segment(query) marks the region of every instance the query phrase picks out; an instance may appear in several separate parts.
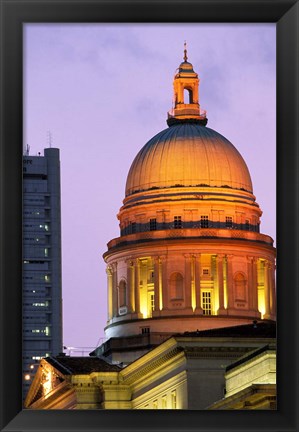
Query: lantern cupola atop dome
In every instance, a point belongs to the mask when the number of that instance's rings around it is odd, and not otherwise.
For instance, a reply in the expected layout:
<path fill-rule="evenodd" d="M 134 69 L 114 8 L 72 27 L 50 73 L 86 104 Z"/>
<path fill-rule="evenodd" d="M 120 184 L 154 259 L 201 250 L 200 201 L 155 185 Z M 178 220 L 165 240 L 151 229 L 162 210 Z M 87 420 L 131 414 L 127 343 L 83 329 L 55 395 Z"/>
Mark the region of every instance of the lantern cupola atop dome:
<path fill-rule="evenodd" d="M 205 126 L 207 123 L 206 112 L 200 109 L 199 98 L 199 81 L 198 74 L 194 71 L 193 66 L 190 62 L 188 62 L 186 42 L 184 43 L 184 60 L 180 65 L 175 74 L 173 83 L 174 93 L 174 107 L 168 114 L 167 124 L 170 126 L 173 124 L 184 122 L 198 123 Z"/>

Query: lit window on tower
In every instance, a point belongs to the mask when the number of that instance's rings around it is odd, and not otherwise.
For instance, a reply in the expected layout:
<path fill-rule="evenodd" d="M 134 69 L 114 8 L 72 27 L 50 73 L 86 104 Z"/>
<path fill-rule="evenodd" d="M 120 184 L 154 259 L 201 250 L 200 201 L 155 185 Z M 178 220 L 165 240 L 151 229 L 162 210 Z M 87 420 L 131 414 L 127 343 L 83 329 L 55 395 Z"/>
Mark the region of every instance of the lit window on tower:
<path fill-rule="evenodd" d="M 211 293 L 212 292 L 204 291 L 203 291 L 202 294 L 202 303 L 203 315 L 211 315 L 212 313 Z"/>
<path fill-rule="evenodd" d="M 154 311 L 154 293 L 151 293 L 150 296 L 150 306 L 151 312 Z"/>
<path fill-rule="evenodd" d="M 157 229 L 156 218 L 152 218 L 151 220 L 150 218 L 150 230 L 152 231 Z"/>
<path fill-rule="evenodd" d="M 226 228 L 232 228 L 232 217 L 226 217 L 226 221 L 225 224 Z"/>
<path fill-rule="evenodd" d="M 182 223 L 181 216 L 174 216 L 174 227 L 175 229 L 179 229 L 182 228 Z"/>
<path fill-rule="evenodd" d="M 203 228 L 208 228 L 209 226 L 209 221 L 208 216 L 201 215 L 203 216 L 201 216 L 200 227 Z"/>

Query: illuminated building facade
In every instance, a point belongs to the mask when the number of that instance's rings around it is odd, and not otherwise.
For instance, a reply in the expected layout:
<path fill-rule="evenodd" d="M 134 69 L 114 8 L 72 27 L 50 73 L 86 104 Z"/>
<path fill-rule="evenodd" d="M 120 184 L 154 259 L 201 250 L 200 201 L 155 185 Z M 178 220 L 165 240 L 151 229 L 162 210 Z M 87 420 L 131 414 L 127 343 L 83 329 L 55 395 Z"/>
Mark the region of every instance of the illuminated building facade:
<path fill-rule="evenodd" d="M 110 241 L 104 256 L 107 266 L 108 290 L 108 321 L 105 330 L 108 340 L 90 354 L 90 359 L 57 356 L 42 360 L 25 402 L 25 407 L 35 409 L 276 409 L 276 372 L 275 349 L 276 340 L 275 267 L 275 251 L 272 238 L 260 232 L 261 211 L 254 195 L 249 171 L 241 155 L 229 141 L 214 130 L 207 128 L 207 113 L 201 110 L 198 97 L 199 78 L 187 58 L 187 50 L 174 78 L 174 108 L 168 115 L 168 128 L 154 136 L 139 152 L 133 162 L 127 177 L 125 198 L 119 212 L 120 236 Z"/>
<path fill-rule="evenodd" d="M 275 409 L 276 398 L 275 323 L 260 323 L 210 330 L 171 337 L 155 348 L 123 368 L 117 365 L 110 364 L 102 358 L 94 357 L 75 357 L 63 356 L 49 357 L 42 360 L 25 401 L 25 407 L 31 409 L 184 409 L 192 410 L 213 409 Z M 227 366 L 230 370 L 225 376 Z"/>
<path fill-rule="evenodd" d="M 276 314 L 275 295 L 275 251 L 271 236 L 260 233 L 261 211 L 254 195 L 250 174 L 245 162 L 236 148 L 223 136 L 206 126 L 208 118 L 199 103 L 199 77 L 188 60 L 185 48 L 184 59 L 174 77 L 174 107 L 168 114 L 168 128 L 155 135 L 137 154 L 127 175 L 125 197 L 118 215 L 121 236 L 110 241 L 104 257 L 107 264 L 108 286 L 108 320 L 105 331 L 108 338 L 119 338 L 146 333 L 154 333 L 163 335 L 245 324 L 257 320 L 275 320 Z"/>
<path fill-rule="evenodd" d="M 60 201 L 60 169 L 59 150 L 55 148 L 46 148 L 43 156 L 30 156 L 28 150 L 23 157 L 23 394 L 26 394 L 31 383 L 35 366 L 41 358 L 62 352 L 62 303 L 61 280 L 61 224 Z"/>

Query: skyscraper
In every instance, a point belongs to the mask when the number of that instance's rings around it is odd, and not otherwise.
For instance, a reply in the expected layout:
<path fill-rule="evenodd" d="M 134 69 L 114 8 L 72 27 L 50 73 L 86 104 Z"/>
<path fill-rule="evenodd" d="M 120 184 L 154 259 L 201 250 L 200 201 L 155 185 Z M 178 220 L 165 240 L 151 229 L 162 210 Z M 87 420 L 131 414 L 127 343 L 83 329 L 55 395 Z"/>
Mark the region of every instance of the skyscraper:
<path fill-rule="evenodd" d="M 43 156 L 30 156 L 28 149 L 23 157 L 23 394 L 25 395 L 30 385 L 34 372 L 35 364 L 43 357 L 59 354 L 62 350 L 62 299 L 61 276 L 61 220 L 60 197 L 60 171 L 59 148 L 46 148 Z"/>

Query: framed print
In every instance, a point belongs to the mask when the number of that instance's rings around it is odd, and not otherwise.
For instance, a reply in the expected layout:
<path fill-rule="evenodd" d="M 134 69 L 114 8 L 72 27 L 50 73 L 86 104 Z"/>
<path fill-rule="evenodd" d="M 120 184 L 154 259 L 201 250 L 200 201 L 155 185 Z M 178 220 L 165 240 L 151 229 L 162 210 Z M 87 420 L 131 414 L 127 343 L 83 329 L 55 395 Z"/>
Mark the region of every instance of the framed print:
<path fill-rule="evenodd" d="M 298 385 L 297 380 L 298 300 L 296 296 L 298 251 L 298 160 L 297 155 L 298 5 L 297 1 L 233 2 L 131 2 L 71 1 L 13 2 L 1 0 L 2 33 L 1 236 L 1 332 L 1 430 L 181 430 L 294 430 L 298 427 L 296 410 Z M 41 154 L 30 157 L 30 123 L 39 122 L 43 128 L 46 120 L 34 107 L 39 105 L 41 97 L 50 117 L 56 101 L 50 101 L 53 82 L 69 100 L 69 110 L 64 109 L 63 122 L 69 128 L 81 118 L 84 128 L 64 135 L 70 159 L 72 147 L 76 170 L 63 179 L 64 195 L 68 194 L 77 224 L 73 225 L 72 213 L 63 219 L 64 233 L 68 235 L 84 249 L 84 237 L 98 236 L 101 228 L 107 233 L 117 218 L 105 228 L 103 221 L 118 181 L 123 185 L 128 171 L 124 164 L 138 154 L 129 171 L 123 205 L 119 211 L 120 237 L 109 234 L 107 249 L 96 246 L 104 256 L 108 285 L 108 319 L 105 329 L 107 341 L 97 341 L 83 366 L 80 354 L 69 356 L 71 349 L 64 335 L 63 352 L 36 362 L 38 373 L 27 376 L 33 390 L 23 409 L 22 392 L 23 375 L 22 358 L 26 344 L 21 328 L 51 337 L 54 327 L 34 328 L 24 322 L 24 264 L 44 265 L 53 258 L 53 247 L 37 236 L 35 248 L 44 256 L 42 261 L 31 261 L 22 229 L 26 223 L 26 189 L 29 179 L 36 179 L 37 172 L 24 169 L 24 162 L 42 164 Z M 209 37 L 198 37 L 203 53 L 199 60 L 194 54 L 193 41 L 182 41 L 181 58 L 170 59 L 179 66 L 173 79 L 173 106 L 166 106 L 168 129 L 155 136 L 140 150 L 141 143 L 134 147 L 134 135 L 149 139 L 154 129 L 146 124 L 150 112 L 154 112 L 158 130 L 159 95 L 165 83 L 161 81 L 170 61 L 163 52 L 135 42 L 125 29 L 137 29 L 135 36 L 166 45 L 172 52 L 174 36 L 170 29 L 204 25 L 216 39 L 216 25 L 253 29 L 253 24 L 276 27 L 276 128 L 277 150 L 276 175 L 277 207 L 268 212 L 269 219 L 276 220 L 276 253 L 267 231 L 259 228 L 262 211 L 256 201 L 247 166 L 238 152 L 217 130 L 217 121 L 206 126 L 211 109 L 204 104 L 204 87 L 211 76 L 210 92 L 218 123 L 230 112 L 231 134 L 238 138 L 239 109 L 229 111 L 228 104 L 236 91 L 245 99 L 243 122 L 250 121 L 257 137 L 262 135 L 254 108 L 263 116 L 275 106 L 274 91 L 269 98 L 267 91 L 275 81 L 273 54 L 268 71 L 257 68 L 254 92 L 250 79 L 244 94 L 237 83 L 254 74 L 254 62 L 244 54 L 243 64 L 233 64 L 228 45 L 223 47 L 221 74 L 212 69 L 205 75 L 203 66 L 198 67 L 205 57 L 212 60 L 216 50 L 209 49 Z M 256 359 L 266 359 L 273 377 L 273 369 L 276 311 L 277 318 L 277 393 L 260 378 L 248 400 L 241 382 Z M 82 253 L 82 260 L 72 268 L 71 255 L 81 253 L 69 240 L 65 252 L 70 287 L 76 279 L 68 304 L 77 290 L 91 283 L 87 276 L 94 263 Z M 250 151 L 250 170 L 258 159 L 261 170 L 259 179 L 270 196 L 275 186 L 267 172 L 267 164 L 273 156 L 273 149 L 261 146 Z M 102 63 L 95 64 L 95 45 L 88 50 L 78 31 L 75 53 L 64 40 L 75 37 L 71 32 L 65 36 L 61 28 L 91 28 L 90 35 L 102 45 Z M 249 324 L 268 345 L 237 346 L 224 345 L 223 340 L 233 338 L 232 327 L 242 339 Z M 85 69 L 68 69 L 75 55 L 87 62 L 91 81 L 99 66 L 105 79 L 94 91 L 82 78 Z M 90 292 L 85 306 L 71 307 L 74 320 L 99 324 L 93 317 L 98 311 L 91 307 L 97 292 Z M 69 399 L 65 404 L 48 403 L 50 391 L 63 401 L 71 379 L 76 384 L 71 391 L 83 395 L 81 409 Z M 97 133 L 104 163 L 112 167 L 100 178 L 90 158 L 97 158 L 93 145 Z M 224 97 L 218 77 L 225 78 L 229 70 L 234 70 L 234 87 L 230 87 L 231 99 Z M 99 118 L 98 130 L 93 127 L 98 102 L 101 106 L 100 116 L 105 116 L 105 106 L 115 106 L 115 120 Z M 214 358 L 213 369 L 206 365 L 203 370 L 213 378 L 209 381 L 195 374 L 199 359 Z M 259 51 L 254 33 L 249 31 L 243 40 L 238 33 L 239 53 L 245 40 L 252 53 Z M 90 186 L 101 196 L 97 207 L 79 200 Z M 55 131 L 49 131 L 45 157 L 57 157 Z M 197 158 L 195 146 L 206 155 L 202 167 L 185 162 L 191 153 Z M 86 399 L 94 383 L 102 390 L 98 405 L 90 403 Z M 47 205 L 40 229 L 54 231 Z M 115 51 L 126 80 L 125 92 L 116 71 Z M 52 292 L 51 275 L 43 270 L 45 292 Z M 219 367 L 225 370 L 225 387 L 214 380 Z M 47 308 L 48 316 L 56 314 L 43 300 L 34 300 L 34 307 Z M 116 153 L 109 152 L 109 139 L 124 143 Z M 60 59 L 47 54 L 55 44 L 61 45 Z M 254 95 L 259 91 L 267 102 L 256 107 Z M 154 342 L 161 328 L 173 336 Z M 43 28 L 55 29 L 55 38 L 43 37 Z M 264 140 L 275 141 L 275 134 L 269 127 Z M 191 390 L 190 376 L 202 391 Z M 90 214 L 89 222 L 80 222 L 80 214 Z M 129 50 L 116 50 L 120 39 Z M 64 71 L 50 62 L 64 61 Z M 119 399 L 111 396 L 117 381 Z M 92 378 L 72 378 L 88 372 Z M 47 75 L 45 67 L 48 59 L 52 74 Z M 105 368 L 97 375 L 95 362 Z M 45 98 L 42 89 L 46 84 L 50 91 Z M 60 117 L 61 104 L 58 99 L 56 116 Z M 40 175 L 46 180 L 52 167 Z M 36 220 L 41 217 L 39 209 L 34 207 Z M 203 338 L 210 338 L 207 346 L 202 345 Z M 214 145 L 206 153 L 206 142 Z M 151 348 L 142 351 L 140 342 Z M 134 398 L 127 392 L 134 387 Z M 275 253 L 277 293 L 275 289 Z M 202 317 L 196 323 L 191 317 Z M 171 81 L 168 94 L 171 101 Z"/>

